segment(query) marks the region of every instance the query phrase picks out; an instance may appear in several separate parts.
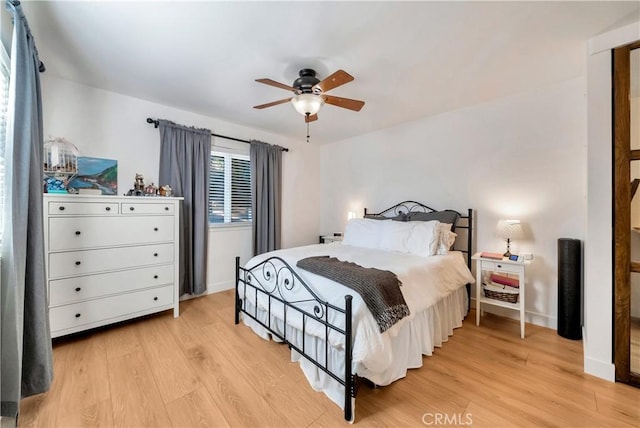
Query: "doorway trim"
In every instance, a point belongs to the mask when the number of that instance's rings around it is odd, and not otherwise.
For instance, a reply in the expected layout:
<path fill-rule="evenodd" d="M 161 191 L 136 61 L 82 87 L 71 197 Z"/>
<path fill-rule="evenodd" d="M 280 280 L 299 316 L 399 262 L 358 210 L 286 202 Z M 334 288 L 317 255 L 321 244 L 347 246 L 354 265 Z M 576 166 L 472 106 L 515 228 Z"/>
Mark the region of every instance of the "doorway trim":
<path fill-rule="evenodd" d="M 611 49 L 640 40 L 640 20 L 594 37 L 588 41 L 587 80 L 587 226 L 585 245 L 584 314 L 583 342 L 584 346 L 584 372 L 611 381 L 615 381 L 615 369 L 613 356 L 613 237 L 612 200 L 613 196 L 612 181 L 613 174 L 612 143 L 612 102 Z"/>

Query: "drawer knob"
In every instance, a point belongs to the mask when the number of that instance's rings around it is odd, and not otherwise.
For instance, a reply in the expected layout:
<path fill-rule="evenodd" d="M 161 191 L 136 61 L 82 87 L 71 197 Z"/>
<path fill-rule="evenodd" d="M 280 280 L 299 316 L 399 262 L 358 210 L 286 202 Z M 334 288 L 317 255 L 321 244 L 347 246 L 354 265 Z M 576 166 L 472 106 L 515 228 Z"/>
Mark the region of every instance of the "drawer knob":
<path fill-rule="evenodd" d="M 76 318 L 80 318 L 81 316 L 81 314 L 80 313 L 76 313 L 75 316 Z"/>
<path fill-rule="evenodd" d="M 158 299 L 158 297 L 154 297 L 154 299 L 152 300 L 157 301 Z"/>
<path fill-rule="evenodd" d="M 169 211 L 169 207 L 165 207 L 165 209 L 164 207 L 165 211 Z"/>
<path fill-rule="evenodd" d="M 154 253 L 154 257 L 158 257 L 158 253 Z"/>
<path fill-rule="evenodd" d="M 108 206 L 106 207 L 105 208 L 106 211 L 110 211 L 111 209 L 112 208 Z"/>
<path fill-rule="evenodd" d="M 154 275 L 153 279 L 154 277 L 154 279 L 158 279 L 158 275 Z"/>
<path fill-rule="evenodd" d="M 81 291 L 81 287 L 76 287 L 75 290 L 77 292 Z"/>
<path fill-rule="evenodd" d="M 134 211 L 135 209 L 133 206 L 129 208 L 130 211 Z"/>
<path fill-rule="evenodd" d="M 66 210 L 65 209 L 65 207 L 63 206 L 59 206 L 59 210 L 62 211 Z"/>
<path fill-rule="evenodd" d="M 75 264 L 77 266 L 81 265 L 81 261 L 76 261 Z"/>
<path fill-rule="evenodd" d="M 81 235 L 81 231 L 77 231 L 76 230 L 75 235 Z"/>
<path fill-rule="evenodd" d="M 158 228 L 156 227 L 154 227 L 154 231 L 158 231 Z"/>
<path fill-rule="evenodd" d="M 497 266 L 498 268 L 502 268 L 502 265 L 498 264 Z"/>

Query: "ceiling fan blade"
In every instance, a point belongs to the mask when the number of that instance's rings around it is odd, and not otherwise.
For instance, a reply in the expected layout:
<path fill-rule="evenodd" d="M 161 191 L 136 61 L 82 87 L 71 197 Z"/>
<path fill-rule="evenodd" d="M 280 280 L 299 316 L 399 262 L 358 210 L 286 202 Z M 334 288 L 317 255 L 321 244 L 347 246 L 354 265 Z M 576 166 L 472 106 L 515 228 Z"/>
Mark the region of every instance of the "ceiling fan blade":
<path fill-rule="evenodd" d="M 284 99 L 268 103 L 255 106 L 252 108 L 258 109 L 262 109 L 277 105 L 285 103 L 290 101 L 292 99 L 290 98 L 286 98 L 288 99 Z"/>
<path fill-rule="evenodd" d="M 268 85 L 295 92 L 295 88 L 291 87 L 291 86 L 280 83 L 273 80 L 264 78 L 265 79 L 256 79 L 256 82 L 262 83 Z"/>
<path fill-rule="evenodd" d="M 360 111 L 363 106 L 364 106 L 365 102 L 358 100 L 351 99 L 326 95 L 322 95 L 326 103 L 339 107 L 349 109 L 355 111 Z"/>
<path fill-rule="evenodd" d="M 308 123 L 312 122 L 317 120 L 318 118 L 317 114 L 312 115 L 306 116 L 305 117 L 305 122 Z"/>
<path fill-rule="evenodd" d="M 349 74 L 343 70 L 338 70 L 326 78 L 315 85 L 314 85 L 313 89 L 319 88 L 322 92 L 326 92 L 332 89 L 347 83 L 354 80 L 354 77 Z"/>

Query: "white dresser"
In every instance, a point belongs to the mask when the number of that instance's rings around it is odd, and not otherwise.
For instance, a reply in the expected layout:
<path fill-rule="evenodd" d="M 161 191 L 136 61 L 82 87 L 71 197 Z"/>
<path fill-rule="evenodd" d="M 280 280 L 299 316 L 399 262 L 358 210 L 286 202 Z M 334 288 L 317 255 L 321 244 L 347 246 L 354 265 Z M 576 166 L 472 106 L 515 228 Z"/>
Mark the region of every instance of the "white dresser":
<path fill-rule="evenodd" d="M 94 196 L 44 194 L 44 222 L 47 282 L 49 301 L 51 336 L 56 337 L 172 308 L 175 317 L 179 316 L 178 282 L 179 238 L 179 201 L 183 198 Z"/>

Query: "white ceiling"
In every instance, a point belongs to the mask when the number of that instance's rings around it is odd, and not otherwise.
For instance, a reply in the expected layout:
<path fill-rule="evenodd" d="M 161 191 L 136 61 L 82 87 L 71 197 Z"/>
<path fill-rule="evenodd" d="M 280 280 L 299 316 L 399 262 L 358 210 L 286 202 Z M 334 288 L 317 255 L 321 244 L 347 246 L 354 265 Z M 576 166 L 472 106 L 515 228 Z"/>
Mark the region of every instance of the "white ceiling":
<path fill-rule="evenodd" d="M 240 2 L 195 2 L 173 1 L 113 2 L 23 1 L 23 7 L 48 73 L 69 80 L 300 139 L 306 136 L 304 120 L 290 105 L 284 104 L 258 111 L 251 106 L 289 97 L 290 92 L 254 82 L 255 78 L 268 78 L 291 85 L 300 68 L 315 68 L 321 78 L 341 68 L 353 75 L 356 80 L 329 92 L 333 95 L 364 100 L 367 105 L 358 113 L 328 105 L 319 112 L 319 120 L 310 126 L 313 144 L 331 142 L 561 81 L 585 74 L 587 39 L 618 24 L 640 19 L 639 2 Z"/>

